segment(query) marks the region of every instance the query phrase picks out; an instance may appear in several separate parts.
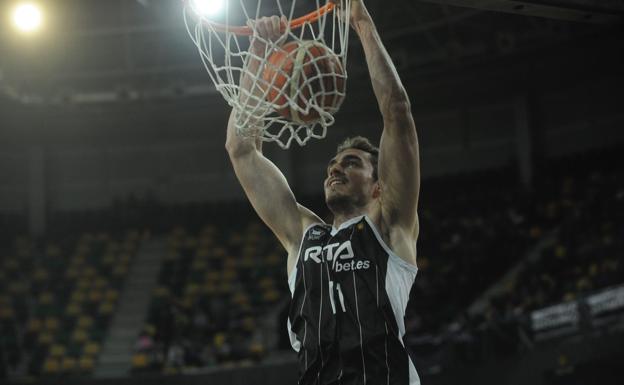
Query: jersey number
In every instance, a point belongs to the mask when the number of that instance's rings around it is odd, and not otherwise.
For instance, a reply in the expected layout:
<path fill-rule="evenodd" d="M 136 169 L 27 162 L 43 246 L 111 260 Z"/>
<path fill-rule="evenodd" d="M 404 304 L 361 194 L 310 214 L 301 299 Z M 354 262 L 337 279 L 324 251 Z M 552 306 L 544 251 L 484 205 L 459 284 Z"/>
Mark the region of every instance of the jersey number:
<path fill-rule="evenodd" d="M 330 295 L 329 295 L 332 308 L 333 314 L 336 314 L 336 307 L 335 303 L 334 294 L 335 292 L 336 291 L 338 294 L 338 298 L 343 312 L 346 312 L 346 310 L 344 302 L 344 297 L 341 288 L 340 283 L 334 283 L 334 281 L 329 280 L 329 287 Z M 333 290 L 335 286 L 335 291 Z"/>

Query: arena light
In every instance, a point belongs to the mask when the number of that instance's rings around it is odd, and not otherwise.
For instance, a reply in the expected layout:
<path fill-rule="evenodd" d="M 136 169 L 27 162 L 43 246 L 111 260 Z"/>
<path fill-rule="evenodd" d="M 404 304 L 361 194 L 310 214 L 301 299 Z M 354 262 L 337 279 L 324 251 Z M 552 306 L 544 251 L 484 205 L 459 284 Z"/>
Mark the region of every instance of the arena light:
<path fill-rule="evenodd" d="M 192 0 L 192 6 L 195 11 L 204 16 L 213 16 L 220 12 L 223 8 L 226 0 Z"/>
<path fill-rule="evenodd" d="M 38 30 L 41 26 L 43 19 L 42 11 L 36 4 L 32 3 L 23 3 L 16 6 L 13 11 L 13 22 L 16 28 L 23 32 L 29 33 Z"/>

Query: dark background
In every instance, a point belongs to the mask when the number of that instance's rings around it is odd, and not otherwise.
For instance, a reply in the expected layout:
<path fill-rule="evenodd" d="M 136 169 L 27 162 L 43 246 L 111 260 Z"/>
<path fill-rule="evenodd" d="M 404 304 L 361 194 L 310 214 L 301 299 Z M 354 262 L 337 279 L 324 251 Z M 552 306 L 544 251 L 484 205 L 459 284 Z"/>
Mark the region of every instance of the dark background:
<path fill-rule="evenodd" d="M 600 325 L 583 309 L 577 330 L 540 338 L 530 331 L 530 314 L 534 310 L 566 301 L 578 301 L 581 310 L 588 295 L 624 283 L 621 264 L 623 175 L 620 157 L 624 141 L 624 52 L 622 24 L 624 2 L 579 0 L 484 1 L 444 0 L 365 1 L 408 92 L 420 139 L 422 168 L 420 270 L 409 307 L 407 341 L 424 384 L 478 383 L 615 383 L 623 352 L 620 315 Z M 69 258 L 85 236 L 101 234 L 119 242 L 131 239 L 133 260 L 146 240 L 169 239 L 179 232 L 198 239 L 207 225 L 218 228 L 214 247 L 226 247 L 227 258 L 242 259 L 243 249 L 232 246 L 231 237 L 247 239 L 255 231 L 267 242 L 255 245 L 259 256 L 283 253 L 266 230 L 251 230 L 244 226 L 258 222 L 233 175 L 224 146 L 229 107 L 213 88 L 183 25 L 181 2 L 170 0 L 70 0 L 41 2 L 46 8 L 46 25 L 41 34 L 26 37 L 16 34 L 5 16 L 0 26 L 0 239 L 3 309 L 16 308 L 15 302 L 34 302 L 32 309 L 41 309 L 41 293 L 54 291 L 58 309 L 65 309 L 73 283 L 61 290 L 51 286 L 13 291 L 11 277 L 34 282 L 40 264 L 50 277 L 62 277 L 70 263 L 50 256 L 48 246 L 55 245 Z M 266 143 L 264 152 L 281 168 L 299 200 L 326 216 L 321 194 L 326 163 L 343 137 L 357 135 L 379 139 L 382 127 L 360 45 L 353 33 L 349 54 L 347 97 L 326 139 L 285 151 Z M 182 368 L 170 365 L 165 357 L 147 370 L 128 370 L 128 382 L 242 383 L 265 375 L 270 383 L 294 383 L 296 374 L 283 334 L 252 359 L 253 368 L 236 368 L 242 357 L 218 358 L 209 365 L 186 358 Z M 50 381 L 101 381 L 93 368 L 77 374 L 68 369 L 50 373 L 41 369 L 53 349 L 30 346 L 24 326 L 39 316 L 14 310 L 17 315 L 2 317 L 2 378 Z M 173 291 L 192 281 L 193 249 L 180 246 L 178 263 L 161 262 L 158 285 Z M 281 296 L 270 305 L 283 310 L 287 294 L 281 264 L 269 271 Z M 101 270 L 121 296 L 130 276 Z M 100 345 L 104 346 L 114 313 L 99 323 Z M 265 310 L 253 310 L 257 329 L 283 329 L 278 313 L 276 326 L 259 326 Z M 148 314 L 145 323 L 156 325 L 155 343 L 163 342 L 161 320 Z M 590 272 L 614 260 L 616 273 L 604 277 Z M 493 297 L 485 291 L 498 281 L 511 290 Z M 512 286 L 502 278 L 520 263 L 520 273 Z M 539 249 L 546 262 L 529 262 L 531 251 Z M 0 1 L 0 11 L 6 16 L 15 1 Z M 185 314 L 190 306 L 172 303 Z M 469 310 L 481 298 L 488 304 Z M 232 325 L 237 314 L 221 321 Z M 104 254 L 94 253 L 96 266 Z M 557 255 L 557 264 L 544 256 Z M 183 303 L 183 294 L 172 296 Z"/>

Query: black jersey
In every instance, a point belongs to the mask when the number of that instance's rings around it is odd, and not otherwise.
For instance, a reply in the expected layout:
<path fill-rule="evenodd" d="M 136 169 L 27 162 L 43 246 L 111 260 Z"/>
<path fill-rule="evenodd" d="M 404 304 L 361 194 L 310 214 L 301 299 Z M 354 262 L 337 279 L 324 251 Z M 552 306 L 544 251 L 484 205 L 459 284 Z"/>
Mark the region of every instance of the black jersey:
<path fill-rule="evenodd" d="M 401 339 L 405 333 L 404 316 L 409 294 L 418 269 L 403 260 L 391 251 L 382 239 L 372 221 L 367 216 L 360 216 L 345 222 L 337 230 L 328 225 L 316 224 L 307 228 L 303 236 L 296 265 L 290 275 L 288 281 L 292 297 L 288 321 L 288 329 L 292 346 L 298 353 L 301 385 L 320 384 L 369 385 L 414 385 L 420 382 L 414 366 Z"/>

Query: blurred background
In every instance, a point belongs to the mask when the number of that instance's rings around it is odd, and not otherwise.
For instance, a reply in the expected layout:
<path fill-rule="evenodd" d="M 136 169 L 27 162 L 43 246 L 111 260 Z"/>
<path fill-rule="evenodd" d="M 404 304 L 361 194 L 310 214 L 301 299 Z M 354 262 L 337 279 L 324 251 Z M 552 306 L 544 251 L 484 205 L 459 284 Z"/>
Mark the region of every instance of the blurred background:
<path fill-rule="evenodd" d="M 253 212 L 235 178 L 224 148 L 226 123 L 230 108 L 215 90 L 184 27 L 181 2 L 173 0 L 40 0 L 16 13 L 21 1 L 0 1 L 0 333 L 0 383 L 135 384 L 249 384 L 294 384 L 297 380 L 296 356 L 286 337 L 286 314 L 289 298 L 284 249 Z M 423 177 L 420 204 L 419 270 L 408 305 L 405 340 L 424 384 L 620 384 L 624 349 L 624 88 L 623 1 L 571 0 L 365 0 L 409 93 L 420 140 Z M 264 152 L 282 169 L 299 201 L 329 220 L 321 192 L 325 168 L 341 138 L 359 134 L 378 141 L 382 126 L 358 40 L 351 41 L 347 98 L 326 139 L 286 151 L 267 144 Z"/>

